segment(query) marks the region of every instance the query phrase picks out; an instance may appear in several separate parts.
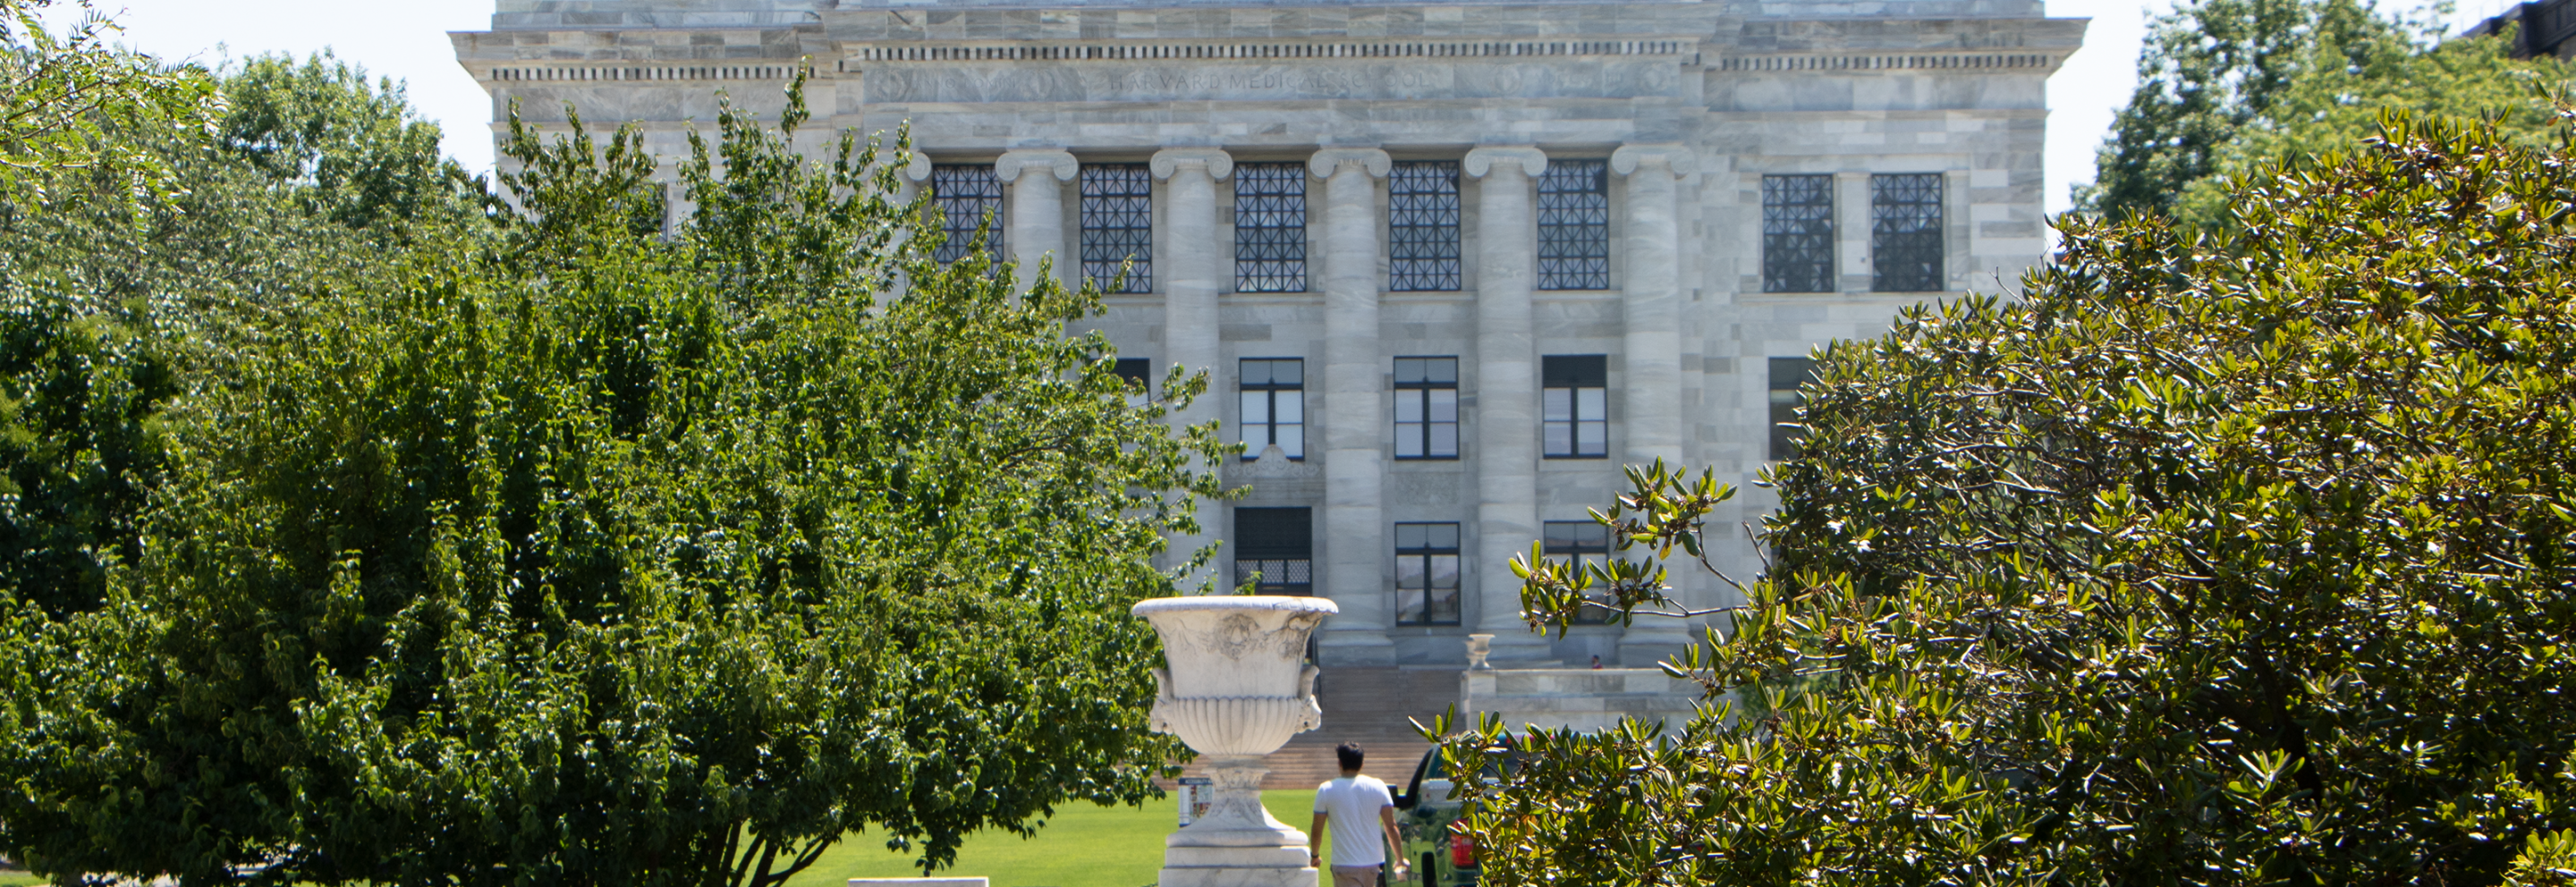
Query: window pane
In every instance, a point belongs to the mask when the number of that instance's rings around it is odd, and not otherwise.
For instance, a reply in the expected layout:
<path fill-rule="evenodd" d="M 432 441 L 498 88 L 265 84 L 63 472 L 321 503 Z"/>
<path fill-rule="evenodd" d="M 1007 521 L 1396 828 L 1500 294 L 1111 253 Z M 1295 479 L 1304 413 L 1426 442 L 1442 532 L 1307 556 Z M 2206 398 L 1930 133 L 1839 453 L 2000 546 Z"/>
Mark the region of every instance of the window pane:
<path fill-rule="evenodd" d="M 1422 410 L 1430 421 L 1441 422 L 1454 422 L 1458 420 L 1457 405 L 1458 393 L 1456 389 L 1435 389 L 1420 393 L 1428 395 L 1427 409 Z"/>
<path fill-rule="evenodd" d="M 968 255 L 981 226 L 989 219 L 985 244 L 988 255 L 997 263 L 1005 254 L 1004 236 L 1006 227 L 1003 211 L 1003 188 L 991 165 L 933 165 L 931 191 L 945 240 L 933 253 L 934 259 L 943 264 L 952 263 Z"/>
<path fill-rule="evenodd" d="M 1606 422 L 1592 421 L 1587 420 L 1576 424 L 1577 445 L 1575 454 L 1585 456 L 1595 456 L 1606 455 Z"/>
<path fill-rule="evenodd" d="M 1273 398 L 1275 421 L 1282 424 L 1301 423 L 1303 416 L 1303 392 L 1295 390 L 1281 390 L 1272 392 Z"/>
<path fill-rule="evenodd" d="M 1460 606 L 1460 591 L 1454 587 L 1446 590 L 1431 592 L 1432 600 L 1427 608 L 1426 622 L 1434 624 L 1457 624 L 1461 621 Z"/>
<path fill-rule="evenodd" d="M 1405 555 L 1397 557 L 1397 587 L 1404 589 L 1417 589 L 1425 587 L 1426 577 L 1426 557 L 1422 555 Z"/>
<path fill-rule="evenodd" d="M 1607 162 L 1600 160 L 1551 160 L 1537 185 L 1538 290 L 1608 289 Z"/>
<path fill-rule="evenodd" d="M 1574 455 L 1572 444 L 1572 424 L 1563 422 L 1549 422 L 1544 428 L 1544 454 L 1551 456 L 1567 456 Z"/>
<path fill-rule="evenodd" d="M 1396 383 L 1401 384 L 1423 382 L 1424 378 L 1423 360 L 1416 358 L 1397 358 L 1394 362 L 1393 378 Z"/>
<path fill-rule="evenodd" d="M 1303 380 L 1302 375 L 1303 360 L 1297 359 L 1271 360 L 1271 382 L 1276 385 L 1294 387 L 1302 387 Z"/>
<path fill-rule="evenodd" d="M 1085 165 L 1079 173 L 1082 275 L 1104 291 L 1146 293 L 1152 290 L 1151 176 L 1146 164 Z M 1123 265 L 1126 274 L 1122 286 L 1112 289 Z"/>
<path fill-rule="evenodd" d="M 1394 455 L 1398 458 L 1420 458 L 1424 456 L 1421 426 L 1417 424 L 1399 424 L 1394 442 Z"/>
<path fill-rule="evenodd" d="M 1398 624 L 1427 624 L 1425 609 L 1425 593 L 1420 590 L 1400 590 L 1396 593 L 1396 620 Z"/>
<path fill-rule="evenodd" d="M 1563 388 L 1549 388 L 1543 390 L 1543 418 L 1548 421 L 1564 421 L 1572 419 L 1573 390 Z"/>
<path fill-rule="evenodd" d="M 1449 291 L 1461 289 L 1459 222 L 1461 213 L 1457 163 L 1449 161 L 1396 163 L 1389 176 L 1390 289 L 1397 291 Z"/>
<path fill-rule="evenodd" d="M 1575 388 L 1577 418 L 1584 420 L 1597 420 L 1606 419 L 1606 389 L 1600 388 Z"/>
<path fill-rule="evenodd" d="M 1424 395 L 1436 393 L 1417 390 L 1400 390 L 1395 392 L 1396 420 L 1401 423 L 1418 423 L 1424 420 Z"/>
<path fill-rule="evenodd" d="M 1247 359 L 1239 362 L 1242 385 L 1247 387 L 1259 385 L 1264 386 L 1270 384 L 1272 361 Z"/>
<path fill-rule="evenodd" d="M 1873 290 L 1904 292 L 1936 291 L 1943 288 L 1942 199 L 1942 173 L 1871 176 Z"/>
<path fill-rule="evenodd" d="M 1396 545 L 1398 549 L 1416 549 L 1425 547 L 1427 525 L 1418 523 L 1399 523 L 1395 525 Z"/>
<path fill-rule="evenodd" d="M 1283 424 L 1276 427 L 1275 433 L 1276 441 L 1282 448 L 1286 456 L 1293 459 L 1301 459 L 1305 456 L 1303 426 Z"/>
<path fill-rule="evenodd" d="M 1428 542 L 1431 548 L 1456 549 L 1459 545 L 1459 525 L 1454 523 L 1431 524 Z"/>
<path fill-rule="evenodd" d="M 1458 455 L 1458 429 L 1454 423 L 1440 423 L 1429 426 L 1428 430 L 1427 455 L 1443 457 L 1453 457 Z"/>
<path fill-rule="evenodd" d="M 1238 164 L 1234 177 L 1235 188 L 1236 290 L 1244 292 L 1303 292 L 1306 288 L 1306 169 L 1302 163 Z"/>
<path fill-rule="evenodd" d="M 1428 586 L 1433 588 L 1454 589 L 1460 585 L 1459 556 L 1452 554 L 1443 554 L 1428 556 L 1429 566 Z"/>
<path fill-rule="evenodd" d="M 1240 393 L 1241 409 L 1241 424 L 1248 426 L 1265 424 L 1270 421 L 1268 408 L 1271 392 L 1265 391 L 1246 391 Z"/>
<path fill-rule="evenodd" d="M 1833 178 L 1827 175 L 1765 176 L 1763 178 L 1763 271 L 1765 292 L 1825 292 L 1834 290 L 1831 186 Z"/>

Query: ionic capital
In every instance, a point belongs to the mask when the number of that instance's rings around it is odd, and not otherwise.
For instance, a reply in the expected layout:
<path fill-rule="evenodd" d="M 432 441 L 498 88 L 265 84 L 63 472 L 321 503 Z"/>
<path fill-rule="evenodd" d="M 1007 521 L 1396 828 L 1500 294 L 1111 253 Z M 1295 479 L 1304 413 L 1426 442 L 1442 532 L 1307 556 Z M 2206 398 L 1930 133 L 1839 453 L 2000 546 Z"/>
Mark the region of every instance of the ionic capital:
<path fill-rule="evenodd" d="M 1004 152 L 995 163 L 995 175 L 1002 182 L 1014 182 L 1024 170 L 1035 168 L 1049 169 L 1059 181 L 1070 181 L 1078 174 L 1079 162 L 1071 153 L 1059 149 L 1022 149 Z"/>
<path fill-rule="evenodd" d="M 1317 151 L 1308 162 L 1310 171 L 1315 177 L 1328 179 L 1345 165 L 1356 165 L 1373 177 L 1386 177 L 1391 171 L 1392 159 L 1384 150 L 1372 148 L 1327 148 Z"/>
<path fill-rule="evenodd" d="M 927 181 L 932 175 L 932 161 L 920 151 L 914 150 L 900 158 L 902 177 L 914 182 Z"/>
<path fill-rule="evenodd" d="M 1221 149 L 1202 147 L 1166 148 L 1155 153 L 1149 163 L 1150 172 L 1156 179 L 1169 179 L 1183 166 L 1199 166 L 1204 168 L 1212 180 L 1223 180 L 1230 176 L 1234 164 L 1230 155 Z"/>
<path fill-rule="evenodd" d="M 1697 172 L 1698 161 L 1695 153 L 1680 145 L 1651 145 L 1625 145 L 1614 151 L 1610 159 L 1611 168 L 1620 176 L 1633 176 L 1640 168 L 1653 169 L 1659 168 L 1675 178 L 1685 178 Z"/>
<path fill-rule="evenodd" d="M 1470 178 L 1484 178 L 1496 164 L 1518 165 L 1528 177 L 1535 178 L 1544 173 L 1548 161 L 1545 153 L 1535 147 L 1521 146 L 1479 146 L 1470 150 L 1462 159 L 1462 169 Z"/>

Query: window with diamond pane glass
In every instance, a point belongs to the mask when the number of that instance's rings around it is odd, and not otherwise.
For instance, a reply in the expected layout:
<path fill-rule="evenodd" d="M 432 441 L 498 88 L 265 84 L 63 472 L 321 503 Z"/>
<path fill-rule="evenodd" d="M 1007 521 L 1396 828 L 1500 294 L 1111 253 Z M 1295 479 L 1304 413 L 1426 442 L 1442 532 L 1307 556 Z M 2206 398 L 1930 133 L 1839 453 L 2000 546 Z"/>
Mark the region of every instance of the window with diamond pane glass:
<path fill-rule="evenodd" d="M 1550 160 L 1537 186 L 1538 290 L 1580 290 L 1609 288 L 1609 255 L 1607 203 L 1607 162 L 1600 160 Z"/>
<path fill-rule="evenodd" d="M 934 251 L 934 258 L 943 265 L 967 256 L 980 227 L 990 218 L 985 246 L 988 255 L 998 262 L 1004 254 L 1003 188 L 991 165 L 934 165 L 931 184 L 933 202 L 940 214 L 945 241 Z"/>
<path fill-rule="evenodd" d="M 1833 268 L 1832 175 L 1768 175 L 1762 179 L 1763 217 L 1763 287 L 1765 292 L 1826 292 L 1836 290 Z"/>
<path fill-rule="evenodd" d="M 1079 173 L 1082 275 L 1105 292 L 1148 293 L 1152 291 L 1151 175 L 1146 164 L 1101 164 L 1084 166 Z M 1118 278 L 1123 267 L 1126 275 L 1122 283 Z"/>
<path fill-rule="evenodd" d="M 1389 176 L 1390 238 L 1390 289 L 1396 291 L 1453 291 L 1461 288 L 1460 201 L 1457 163 L 1452 161 L 1396 162 Z"/>
<path fill-rule="evenodd" d="M 1243 292 L 1302 292 L 1306 290 L 1307 169 L 1303 163 L 1249 163 L 1237 165 L 1234 176 L 1235 210 L 1236 291 Z"/>
<path fill-rule="evenodd" d="M 1941 290 L 1945 279 L 1942 230 L 1943 175 L 1939 173 L 1876 175 L 1871 176 L 1873 290 L 1891 292 L 1924 292 Z"/>
<path fill-rule="evenodd" d="M 1399 523 L 1395 525 L 1396 559 L 1396 623 L 1400 625 L 1455 625 L 1461 623 L 1459 525 L 1455 523 Z"/>

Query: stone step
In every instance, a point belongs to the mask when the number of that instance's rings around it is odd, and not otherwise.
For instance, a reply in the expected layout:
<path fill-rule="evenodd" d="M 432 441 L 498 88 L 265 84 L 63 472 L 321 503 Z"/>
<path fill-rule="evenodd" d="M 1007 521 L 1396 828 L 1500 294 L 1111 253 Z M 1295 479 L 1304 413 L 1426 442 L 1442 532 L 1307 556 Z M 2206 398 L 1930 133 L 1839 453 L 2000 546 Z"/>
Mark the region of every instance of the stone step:
<path fill-rule="evenodd" d="M 1412 725 L 1416 718 L 1426 725 L 1459 700 L 1459 671 L 1386 668 L 1327 667 L 1318 683 L 1318 703 L 1323 711 L 1323 727 L 1297 736 L 1265 759 L 1270 768 L 1263 789 L 1310 789 L 1339 775 L 1334 749 L 1343 742 L 1357 742 L 1368 754 L 1363 771 L 1401 789 L 1419 757 L 1431 747 Z M 1195 765 L 1185 766 L 1184 776 L 1203 775 Z"/>

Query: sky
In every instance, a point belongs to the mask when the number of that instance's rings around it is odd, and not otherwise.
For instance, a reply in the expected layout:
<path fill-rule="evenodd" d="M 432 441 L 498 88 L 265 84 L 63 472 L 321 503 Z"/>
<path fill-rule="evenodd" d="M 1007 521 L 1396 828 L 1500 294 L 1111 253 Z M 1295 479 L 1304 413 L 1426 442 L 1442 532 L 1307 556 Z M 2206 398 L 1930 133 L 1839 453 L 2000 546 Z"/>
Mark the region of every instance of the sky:
<path fill-rule="evenodd" d="M 343 0 L 93 0 L 125 27 L 124 43 L 166 59 L 187 59 L 209 64 L 273 51 L 305 55 L 327 49 L 375 74 L 402 80 L 420 113 L 442 125 L 444 149 L 471 170 L 491 168 L 490 103 L 482 89 L 455 63 L 447 32 L 486 29 L 494 0 L 379 0 L 360 4 Z M 2093 154 L 2136 85 L 2135 65 L 2147 13 L 2166 9 L 2166 0 L 2047 0 L 2047 16 L 2091 18 L 2083 46 L 2048 83 L 2050 112 L 2045 161 L 2047 208 L 2052 213 L 2067 209 L 2071 185 L 2092 180 Z M 2500 10 L 2509 0 L 2461 0 L 2457 20 L 2464 23 Z"/>

